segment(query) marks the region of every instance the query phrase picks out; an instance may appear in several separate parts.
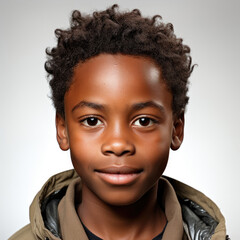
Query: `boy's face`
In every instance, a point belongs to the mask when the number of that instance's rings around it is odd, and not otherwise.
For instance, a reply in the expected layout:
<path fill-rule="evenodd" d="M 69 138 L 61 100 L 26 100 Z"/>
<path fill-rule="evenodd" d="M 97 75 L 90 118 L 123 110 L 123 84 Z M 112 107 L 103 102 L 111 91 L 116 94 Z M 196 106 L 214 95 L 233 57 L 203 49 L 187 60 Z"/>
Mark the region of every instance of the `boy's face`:
<path fill-rule="evenodd" d="M 118 55 L 102 54 L 78 65 L 74 71 L 72 84 L 65 96 L 64 104 L 65 110 L 65 119 L 57 115 L 56 121 L 58 142 L 62 150 L 70 149 L 71 157 L 75 169 L 82 179 L 83 185 L 83 196 L 86 191 L 104 202 L 114 205 L 127 205 L 135 202 L 145 195 L 148 191 L 157 186 L 157 181 L 162 174 L 167 164 L 170 146 L 175 150 L 180 146 L 183 136 L 183 119 L 174 119 L 172 111 L 172 95 L 168 90 L 162 77 L 161 69 L 149 58 L 124 55 Z"/>

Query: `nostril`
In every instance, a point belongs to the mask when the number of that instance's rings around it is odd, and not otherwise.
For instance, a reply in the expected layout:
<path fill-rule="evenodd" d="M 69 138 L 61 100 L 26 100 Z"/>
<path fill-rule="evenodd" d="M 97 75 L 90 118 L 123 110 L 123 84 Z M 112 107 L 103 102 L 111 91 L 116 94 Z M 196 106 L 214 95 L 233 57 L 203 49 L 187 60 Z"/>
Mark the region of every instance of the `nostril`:
<path fill-rule="evenodd" d="M 104 153 L 108 155 L 114 154 L 114 152 L 112 151 L 105 151 Z"/>
<path fill-rule="evenodd" d="M 130 150 L 126 150 L 122 152 L 119 156 L 131 154 L 131 151 Z"/>

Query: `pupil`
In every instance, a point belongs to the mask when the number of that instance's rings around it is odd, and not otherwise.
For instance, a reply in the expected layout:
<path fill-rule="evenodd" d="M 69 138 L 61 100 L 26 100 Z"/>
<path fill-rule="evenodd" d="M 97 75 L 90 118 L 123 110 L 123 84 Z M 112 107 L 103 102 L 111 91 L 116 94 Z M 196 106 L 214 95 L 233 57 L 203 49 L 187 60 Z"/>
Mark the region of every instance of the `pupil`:
<path fill-rule="evenodd" d="M 88 118 L 87 121 L 88 125 L 89 125 L 93 126 L 96 125 L 98 120 L 96 118 L 92 117 L 90 118 Z"/>
<path fill-rule="evenodd" d="M 146 126 L 149 125 L 149 121 L 151 121 L 147 118 L 142 118 L 140 119 L 140 123 L 142 126 Z"/>

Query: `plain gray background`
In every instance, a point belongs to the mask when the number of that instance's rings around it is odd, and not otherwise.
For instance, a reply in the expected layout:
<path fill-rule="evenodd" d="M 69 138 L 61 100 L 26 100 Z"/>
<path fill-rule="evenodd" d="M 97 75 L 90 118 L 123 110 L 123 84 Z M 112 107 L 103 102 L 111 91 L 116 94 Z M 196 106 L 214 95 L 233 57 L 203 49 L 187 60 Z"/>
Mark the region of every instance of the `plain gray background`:
<path fill-rule="evenodd" d="M 171 152 L 168 166 L 165 174 L 178 179 L 198 189 L 214 200 L 218 204 L 226 219 L 228 232 L 233 239 L 240 239 L 239 228 L 240 177 L 239 173 L 240 167 L 239 160 L 240 138 L 240 107 L 239 59 L 240 49 L 240 2 L 231 0 L 147 0 L 116 1 L 104 0 L 44 0 L 38 1 L 30 0 L 0 1 L 0 67 L 1 71 L 0 86 L 1 90 L 0 99 L 1 116 L 0 121 L 0 150 L 1 172 L 0 177 L 1 187 L 0 210 L 0 239 L 6 239 L 18 229 L 28 223 L 28 208 L 34 196 L 47 179 L 52 175 L 63 170 L 72 168 L 69 152 L 62 152 L 58 147 L 55 137 L 55 113 L 49 98 L 50 94 L 43 65 L 45 61 L 45 48 L 55 46 L 54 32 L 55 28 L 67 28 L 70 14 L 73 9 L 78 9 L 84 12 L 91 12 L 95 10 L 102 10 L 116 2 L 120 5 L 121 9 L 130 9 L 139 8 L 144 15 L 151 16 L 155 14 L 161 14 L 165 22 L 173 22 L 178 37 L 183 37 L 185 43 L 191 47 L 192 51 L 193 62 L 198 64 L 191 77 L 190 100 L 186 115 L 185 139 L 181 149 L 175 152 Z"/>

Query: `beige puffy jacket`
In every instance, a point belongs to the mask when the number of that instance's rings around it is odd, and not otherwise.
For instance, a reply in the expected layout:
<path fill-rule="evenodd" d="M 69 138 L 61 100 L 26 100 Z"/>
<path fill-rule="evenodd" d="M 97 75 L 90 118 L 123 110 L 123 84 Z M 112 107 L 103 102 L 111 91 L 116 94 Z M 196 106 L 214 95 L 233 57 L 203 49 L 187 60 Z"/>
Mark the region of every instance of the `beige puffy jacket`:
<path fill-rule="evenodd" d="M 164 177 L 166 179 L 171 183 L 179 199 L 181 205 L 183 218 L 184 232 L 182 239 L 187 240 L 222 240 L 229 239 L 226 235 L 225 220 L 219 209 L 213 201 L 212 201 L 202 193 L 180 182 L 170 178 Z M 59 190 L 66 189 L 71 182 L 78 177 L 74 170 L 70 170 L 55 175 L 49 179 L 35 197 L 30 207 L 30 223 L 10 237 L 9 240 L 57 240 L 61 239 L 55 235 L 57 230 L 51 229 L 51 226 L 47 228 L 42 215 L 42 206 L 46 203 L 46 199 L 53 198 L 54 194 L 59 194 Z M 80 240 L 86 240 L 88 239 L 84 231 Z"/>

